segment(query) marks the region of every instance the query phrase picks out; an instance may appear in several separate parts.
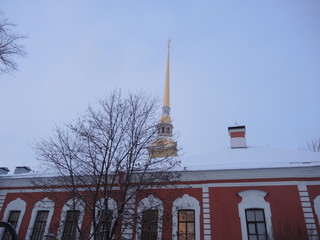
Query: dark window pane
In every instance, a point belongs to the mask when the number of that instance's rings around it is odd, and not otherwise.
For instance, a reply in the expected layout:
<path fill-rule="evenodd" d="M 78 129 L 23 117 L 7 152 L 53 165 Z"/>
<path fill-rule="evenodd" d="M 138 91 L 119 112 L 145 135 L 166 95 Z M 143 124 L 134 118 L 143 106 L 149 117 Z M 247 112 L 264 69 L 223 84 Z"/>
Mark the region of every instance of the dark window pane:
<path fill-rule="evenodd" d="M 41 240 L 43 237 L 46 225 L 49 212 L 50 211 L 38 211 L 37 215 L 33 229 L 31 237 L 31 240 Z"/>
<path fill-rule="evenodd" d="M 80 211 L 67 211 L 67 214 L 64 229 L 62 237 L 62 240 L 64 240 L 75 239 L 75 238 L 77 231 L 77 226 L 80 213 Z"/>
<path fill-rule="evenodd" d="M 255 210 L 255 215 L 256 221 L 264 221 L 264 215 L 262 210 Z"/>
<path fill-rule="evenodd" d="M 266 223 L 257 223 L 257 228 L 258 234 L 265 234 L 266 233 L 265 224 Z"/>
<path fill-rule="evenodd" d="M 12 226 L 16 229 L 20 214 L 21 211 L 10 211 L 9 216 L 7 220 Z M 9 231 L 6 230 L 3 235 L 2 240 L 7 240 L 11 239 L 11 237 Z"/>
<path fill-rule="evenodd" d="M 248 223 L 248 228 L 249 234 L 256 234 L 255 224 L 254 223 L 250 223 L 249 225 Z"/>
<path fill-rule="evenodd" d="M 247 229 L 249 240 L 266 240 L 268 239 L 267 235 L 266 226 L 264 215 L 264 210 L 262 209 L 248 209 L 244 212 L 246 213 Z"/>
<path fill-rule="evenodd" d="M 254 210 L 247 210 L 246 213 L 247 221 L 255 221 L 255 217 Z"/>
<path fill-rule="evenodd" d="M 150 240 L 157 239 L 158 225 L 158 210 L 146 210 L 148 211 L 144 211 L 142 215 L 142 231 L 141 240 Z"/>
<path fill-rule="evenodd" d="M 111 210 L 101 211 L 103 210 L 99 211 L 98 216 L 97 224 L 95 232 L 95 236 L 97 240 L 102 240 L 107 239 L 108 236 L 110 232 L 112 219 L 113 219 L 113 213 Z"/>

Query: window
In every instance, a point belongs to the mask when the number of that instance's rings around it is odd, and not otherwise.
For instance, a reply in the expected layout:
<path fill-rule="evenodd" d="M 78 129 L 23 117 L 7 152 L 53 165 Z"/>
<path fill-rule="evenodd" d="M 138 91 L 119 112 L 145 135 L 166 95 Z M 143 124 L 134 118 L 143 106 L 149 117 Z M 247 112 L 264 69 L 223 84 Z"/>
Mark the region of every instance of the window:
<path fill-rule="evenodd" d="M 268 239 L 267 236 L 272 234 L 272 227 L 271 216 L 272 216 L 271 212 L 270 203 L 263 198 L 269 193 L 259 190 L 251 190 L 247 190 L 239 192 L 238 194 L 243 200 L 238 204 L 238 208 L 241 226 L 242 239 L 250 239 L 248 240 L 254 239 L 261 240 Z"/>
<path fill-rule="evenodd" d="M 200 231 L 195 229 L 200 229 L 200 206 L 199 202 L 196 198 L 192 197 L 185 193 L 181 198 L 177 198 L 173 203 L 172 212 L 172 238 L 176 240 L 191 240 L 200 239 Z M 183 219 L 187 219 L 184 222 Z M 185 212 L 186 214 L 182 213 Z"/>
<path fill-rule="evenodd" d="M 267 235 L 265 218 L 263 209 L 246 209 L 245 214 L 246 214 L 246 218 L 248 235 L 248 240 L 268 240 Z"/>
<path fill-rule="evenodd" d="M 16 229 L 18 221 L 21 211 L 10 211 L 10 213 L 7 221 Z M 6 230 L 3 235 L 3 236 L 2 240 L 7 240 L 11 239 L 11 237 L 10 232 Z"/>
<path fill-rule="evenodd" d="M 49 211 L 38 211 L 35 222 L 32 233 L 31 238 L 31 240 L 40 240 L 42 239 L 44 234 L 47 221 L 48 217 Z"/>
<path fill-rule="evenodd" d="M 158 210 L 147 210 L 143 212 L 142 219 L 142 227 L 141 240 L 157 240 L 158 224 Z"/>
<path fill-rule="evenodd" d="M 111 210 L 106 210 L 108 211 L 99 211 L 98 217 L 98 221 L 96 231 L 96 239 L 99 240 L 103 240 L 108 239 L 108 236 L 111 228 L 111 224 L 113 216 L 113 214 Z"/>
<path fill-rule="evenodd" d="M 77 230 L 77 226 L 80 213 L 80 211 L 67 211 L 67 214 L 64 229 L 62 237 L 62 240 L 66 240 L 75 239 Z"/>
<path fill-rule="evenodd" d="M 34 204 L 31 215 L 27 232 L 26 237 L 27 235 L 26 239 L 32 239 L 30 240 L 40 239 L 42 240 L 44 235 L 48 232 L 55 206 L 54 202 L 48 198 L 44 198 Z"/>
<path fill-rule="evenodd" d="M 195 238 L 195 211 L 193 210 L 179 210 L 178 213 L 178 240 L 194 240 Z"/>
<path fill-rule="evenodd" d="M 136 230 L 136 238 L 134 239 L 147 240 L 154 239 L 154 240 L 158 239 L 162 239 L 162 226 L 164 209 L 163 208 L 163 204 L 162 200 L 152 195 L 150 195 L 140 200 L 137 208 L 138 218 Z"/>

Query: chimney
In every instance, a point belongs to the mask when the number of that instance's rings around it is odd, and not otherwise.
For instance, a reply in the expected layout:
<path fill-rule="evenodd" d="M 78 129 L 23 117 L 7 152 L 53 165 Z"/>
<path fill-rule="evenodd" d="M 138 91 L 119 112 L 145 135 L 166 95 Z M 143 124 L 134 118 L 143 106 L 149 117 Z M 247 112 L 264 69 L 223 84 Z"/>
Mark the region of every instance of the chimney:
<path fill-rule="evenodd" d="M 244 125 L 240 126 L 236 126 L 228 127 L 228 131 L 230 136 L 231 146 L 232 150 L 234 148 L 245 148 L 247 147 L 245 135 L 246 134 L 246 130 Z"/>
<path fill-rule="evenodd" d="M 15 168 L 14 174 L 20 174 L 29 173 L 31 170 L 31 168 L 27 166 L 19 166 Z"/>
<path fill-rule="evenodd" d="M 0 167 L 0 174 L 9 174 L 7 173 L 11 171 L 6 167 Z"/>

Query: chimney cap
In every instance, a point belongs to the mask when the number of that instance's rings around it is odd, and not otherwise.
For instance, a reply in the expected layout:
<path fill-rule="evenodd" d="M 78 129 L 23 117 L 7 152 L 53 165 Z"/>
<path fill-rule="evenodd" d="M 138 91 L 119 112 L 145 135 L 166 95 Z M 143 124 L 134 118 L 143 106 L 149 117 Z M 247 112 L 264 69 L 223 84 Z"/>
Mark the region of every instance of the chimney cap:
<path fill-rule="evenodd" d="M 245 131 L 245 125 L 241 125 L 237 126 L 234 126 L 228 127 L 229 132 L 231 130 L 237 130 L 244 129 Z"/>

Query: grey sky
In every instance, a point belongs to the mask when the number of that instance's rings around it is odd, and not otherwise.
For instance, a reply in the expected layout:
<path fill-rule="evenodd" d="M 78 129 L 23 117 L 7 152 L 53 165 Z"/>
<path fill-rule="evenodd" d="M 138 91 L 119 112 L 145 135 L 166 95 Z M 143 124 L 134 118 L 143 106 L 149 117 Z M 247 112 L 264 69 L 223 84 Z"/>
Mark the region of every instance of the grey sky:
<path fill-rule="evenodd" d="M 173 39 L 171 51 L 171 112 L 176 132 L 180 132 L 179 143 L 185 155 L 192 155 L 230 146 L 227 127 L 237 122 L 247 126 L 247 141 L 249 145 L 296 149 L 305 145 L 306 141 L 320 136 L 320 78 L 320 4 L 319 0 L 223 1 L 97 1 L 41 1 L 5 0 L 0 3 L 0 8 L 8 18 L 17 24 L 17 31 L 29 35 L 25 43 L 28 54 L 25 59 L 18 59 L 19 71 L 11 75 L 0 75 L 0 157 L 1 165 L 9 167 L 12 172 L 14 166 L 25 165 L 34 166 L 36 162 L 33 150 L 30 146 L 39 139 L 49 137 L 55 125 L 61 125 L 82 114 L 87 106 L 116 88 L 131 91 L 143 90 L 162 98 L 165 78 L 166 48 L 168 37 Z"/>

